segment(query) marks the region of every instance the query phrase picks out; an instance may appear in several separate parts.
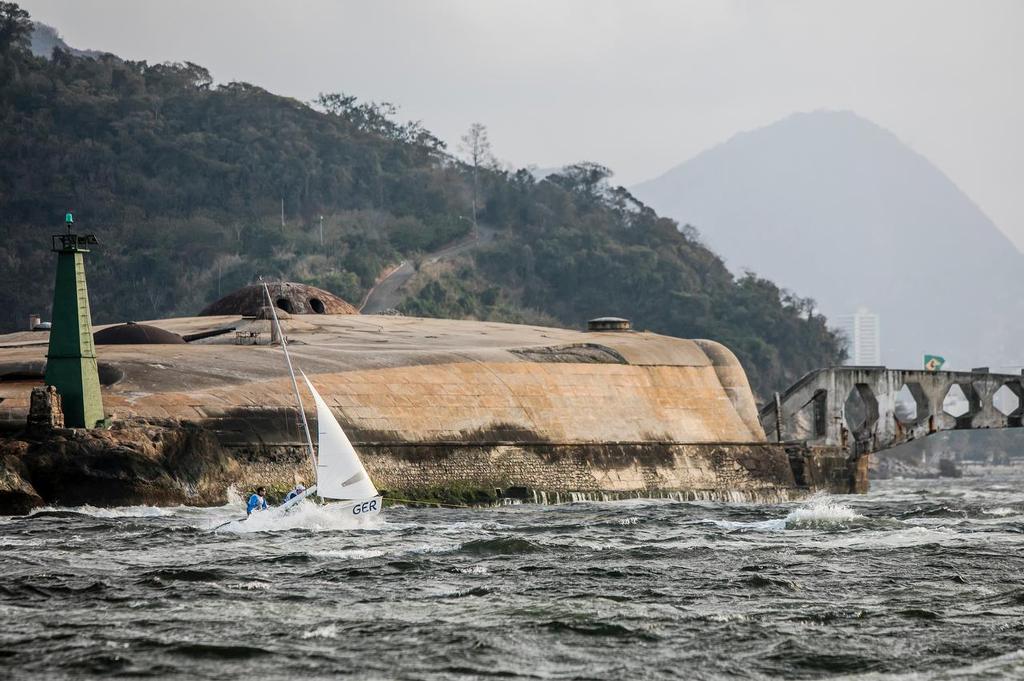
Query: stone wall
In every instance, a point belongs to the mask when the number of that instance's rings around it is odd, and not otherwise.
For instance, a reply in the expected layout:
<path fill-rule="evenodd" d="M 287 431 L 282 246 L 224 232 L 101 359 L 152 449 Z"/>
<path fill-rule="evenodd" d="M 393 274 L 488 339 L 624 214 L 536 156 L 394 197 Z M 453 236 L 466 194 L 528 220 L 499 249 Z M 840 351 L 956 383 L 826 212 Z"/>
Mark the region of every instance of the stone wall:
<path fill-rule="evenodd" d="M 819 491 L 847 493 L 857 488 L 856 472 L 842 451 L 828 448 L 804 449 L 767 444 L 729 445 L 627 443 L 608 445 L 491 444 L 450 443 L 443 445 L 359 445 L 361 457 L 374 483 L 389 497 L 420 499 L 433 494 L 465 493 L 482 498 L 508 496 L 546 502 L 584 498 L 597 499 L 668 497 L 687 499 L 747 501 L 784 501 Z M 242 469 L 236 485 L 247 490 L 260 485 L 283 492 L 299 481 L 309 485 L 314 478 L 308 455 L 301 446 L 247 447 L 228 448 Z M 798 481 L 793 470 L 801 472 Z"/>

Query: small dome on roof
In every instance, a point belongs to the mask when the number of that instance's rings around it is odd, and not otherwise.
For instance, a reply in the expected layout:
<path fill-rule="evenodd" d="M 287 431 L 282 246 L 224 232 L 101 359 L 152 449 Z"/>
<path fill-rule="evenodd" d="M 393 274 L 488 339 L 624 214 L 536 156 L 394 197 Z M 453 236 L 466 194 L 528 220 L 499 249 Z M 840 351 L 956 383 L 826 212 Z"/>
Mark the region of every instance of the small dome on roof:
<path fill-rule="evenodd" d="M 255 317 L 260 320 L 272 320 L 275 316 L 279 320 L 287 320 L 291 318 L 291 315 L 287 312 L 279 307 L 275 309 L 265 304 L 264 306 L 260 307 Z"/>
<path fill-rule="evenodd" d="M 94 333 L 94 343 L 98 345 L 134 344 L 184 344 L 185 340 L 179 335 L 154 326 L 132 322 L 106 328 Z"/>
<path fill-rule="evenodd" d="M 291 314 L 329 314 L 333 315 L 358 314 L 358 310 L 346 301 L 325 290 L 310 285 L 288 282 L 268 283 L 270 294 L 277 308 Z M 258 316 L 261 308 L 267 306 L 266 296 L 262 284 L 253 284 L 237 290 L 212 303 L 200 312 L 200 316 L 232 315 L 251 316 Z"/>

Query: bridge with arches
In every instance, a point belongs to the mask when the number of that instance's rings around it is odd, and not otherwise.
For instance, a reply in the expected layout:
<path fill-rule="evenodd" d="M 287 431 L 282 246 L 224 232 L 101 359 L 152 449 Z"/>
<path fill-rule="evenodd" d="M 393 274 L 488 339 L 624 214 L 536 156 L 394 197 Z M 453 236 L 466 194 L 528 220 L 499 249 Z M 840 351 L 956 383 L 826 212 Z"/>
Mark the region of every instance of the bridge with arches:
<path fill-rule="evenodd" d="M 812 445 L 844 447 L 854 456 L 880 451 L 938 432 L 952 430 L 1021 427 L 1024 413 L 1024 375 L 990 373 L 982 369 L 969 372 L 898 370 L 881 367 L 848 367 L 844 366 L 812 371 L 783 393 L 776 393 L 773 400 L 760 410 L 760 419 L 768 439 L 783 442 L 802 442 Z"/>

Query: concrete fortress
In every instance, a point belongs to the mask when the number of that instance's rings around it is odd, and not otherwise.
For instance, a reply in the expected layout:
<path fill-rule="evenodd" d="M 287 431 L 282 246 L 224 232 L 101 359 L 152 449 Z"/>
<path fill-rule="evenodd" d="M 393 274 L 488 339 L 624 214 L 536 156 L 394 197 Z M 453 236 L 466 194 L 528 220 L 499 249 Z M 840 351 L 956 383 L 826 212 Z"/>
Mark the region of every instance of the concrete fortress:
<path fill-rule="evenodd" d="M 394 496 L 419 498 L 457 493 L 480 499 L 508 497 L 542 501 L 650 496 L 779 500 L 820 488 L 843 491 L 854 489 L 854 476 L 841 452 L 794 452 L 767 442 L 745 373 L 733 354 L 719 343 L 624 330 L 578 331 L 500 323 L 304 312 L 292 304 L 292 315 L 281 322 L 295 361 L 313 380 L 358 448 L 376 485 Z M 312 480 L 297 421 L 290 384 L 280 348 L 271 344 L 271 322 L 258 316 L 227 314 L 146 322 L 191 342 L 185 344 L 103 345 L 99 357 L 104 403 L 115 424 L 204 432 L 205 448 L 216 448 L 225 481 L 243 488 L 259 483 L 284 490 L 297 478 Z M 24 425 L 45 358 L 46 333 L 26 332 L 0 336 L 0 420 L 10 432 Z"/>

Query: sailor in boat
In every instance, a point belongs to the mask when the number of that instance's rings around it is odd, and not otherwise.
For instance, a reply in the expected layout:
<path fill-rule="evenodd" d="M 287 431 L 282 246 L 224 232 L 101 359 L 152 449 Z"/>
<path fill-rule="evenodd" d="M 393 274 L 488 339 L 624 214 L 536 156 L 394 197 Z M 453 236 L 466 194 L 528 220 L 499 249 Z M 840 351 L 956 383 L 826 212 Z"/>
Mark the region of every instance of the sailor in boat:
<path fill-rule="evenodd" d="M 268 510 L 268 505 L 265 496 L 266 491 L 264 487 L 260 486 L 250 497 L 247 504 L 247 518 L 253 511 L 260 510 Z"/>
<path fill-rule="evenodd" d="M 305 486 L 299 482 L 286 496 L 284 502 L 286 503 L 305 492 Z"/>

